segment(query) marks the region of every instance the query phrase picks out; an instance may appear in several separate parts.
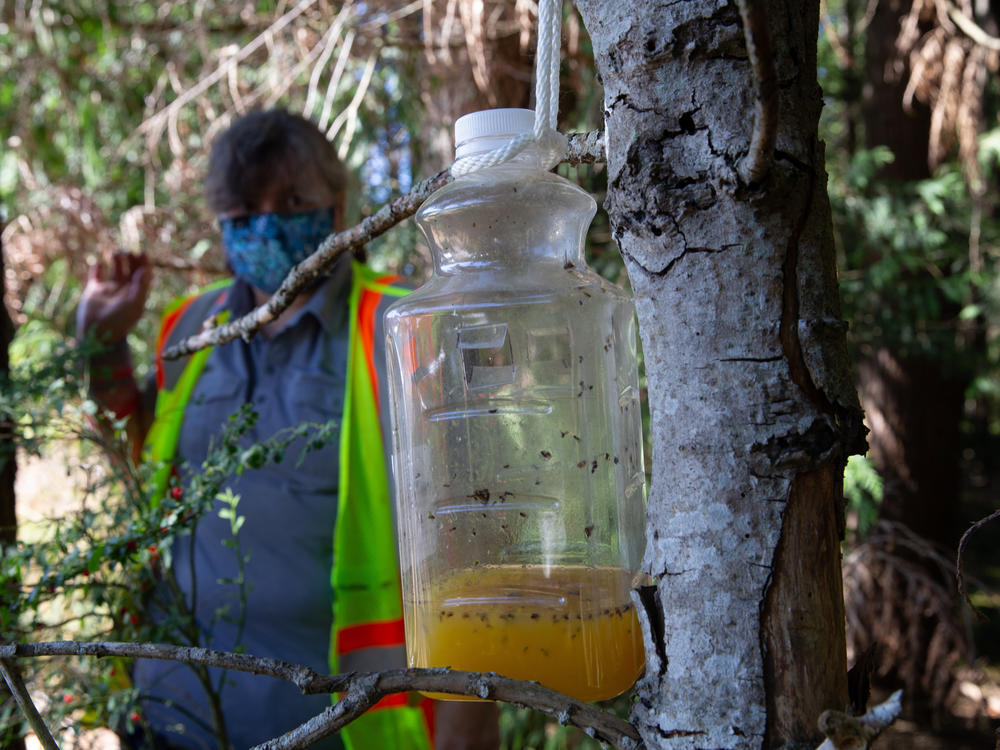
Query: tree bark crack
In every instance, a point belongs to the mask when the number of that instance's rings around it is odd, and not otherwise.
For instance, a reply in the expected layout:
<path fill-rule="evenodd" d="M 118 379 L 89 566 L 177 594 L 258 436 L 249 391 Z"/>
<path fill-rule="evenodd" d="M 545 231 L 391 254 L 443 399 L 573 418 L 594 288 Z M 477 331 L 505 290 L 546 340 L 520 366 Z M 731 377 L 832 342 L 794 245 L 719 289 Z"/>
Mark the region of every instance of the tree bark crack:
<path fill-rule="evenodd" d="M 661 598 L 658 586 L 654 585 L 638 587 L 637 594 L 645 612 L 649 623 L 652 640 L 655 646 L 658 663 L 658 677 L 662 678 L 666 674 L 669 660 L 666 654 L 665 635 L 665 623 Z"/>
<path fill-rule="evenodd" d="M 674 572 L 665 569 L 656 575 L 657 578 L 668 577 L 678 577 L 686 574 L 692 572 L 692 569 L 684 569 Z"/>
<path fill-rule="evenodd" d="M 805 432 L 792 431 L 781 435 L 772 435 L 765 444 L 756 443 L 750 451 L 762 453 L 767 459 L 771 470 L 795 469 L 805 471 L 817 468 L 837 452 L 840 445 L 839 434 L 834 428 L 829 417 L 820 415 L 816 417 Z"/>
<path fill-rule="evenodd" d="M 783 356 L 777 355 L 776 356 L 766 357 L 731 357 L 721 358 L 717 361 L 721 362 L 769 363 L 783 360 Z"/>
<path fill-rule="evenodd" d="M 702 730 L 676 729 L 666 730 L 657 726 L 656 730 L 661 737 L 665 739 L 670 739 L 680 737 L 689 737 L 703 735 L 707 733 Z"/>
<path fill-rule="evenodd" d="M 619 93 L 607 106 L 607 110 L 612 111 L 620 105 L 631 111 L 646 114 L 658 112 L 655 106 L 646 107 L 642 107 L 632 102 L 630 97 L 625 93 Z M 680 135 L 682 131 L 678 131 L 674 134 Z"/>
<path fill-rule="evenodd" d="M 798 331 L 800 305 L 798 285 L 798 263 L 800 248 L 800 241 L 811 214 L 816 177 L 814 168 L 810 166 L 805 171 L 807 179 L 805 194 L 805 203 L 796 222 L 787 247 L 782 269 L 783 292 L 782 297 L 782 311 L 779 328 L 779 336 L 789 368 L 790 377 L 810 403 L 822 413 L 833 415 L 834 409 L 826 395 L 816 385 L 806 364 Z M 814 144 L 809 155 L 814 156 Z"/>
<path fill-rule="evenodd" d="M 813 166 L 802 161 L 789 152 L 780 150 L 775 150 L 774 155 L 775 160 L 779 160 L 789 163 L 796 169 L 813 177 L 815 171 Z"/>
<path fill-rule="evenodd" d="M 675 26 L 661 47 L 653 39 L 647 38 L 646 42 L 648 54 L 677 60 L 735 58 L 746 59 L 746 48 L 742 33 L 739 13 L 735 6 L 727 4 L 716 9 L 710 16 L 696 17 Z M 650 51 L 648 46 L 652 40 L 654 50 Z"/>
<path fill-rule="evenodd" d="M 656 271 L 649 269 L 639 264 L 643 271 L 652 277 L 666 277 L 680 261 L 689 255 L 696 254 L 710 254 L 719 253 L 733 246 L 727 246 L 723 248 L 712 248 L 698 247 L 690 248 L 686 247 L 681 253 L 669 261 L 663 269 Z M 671 218 L 674 222 L 678 232 L 684 242 L 684 236 L 676 221 Z"/>

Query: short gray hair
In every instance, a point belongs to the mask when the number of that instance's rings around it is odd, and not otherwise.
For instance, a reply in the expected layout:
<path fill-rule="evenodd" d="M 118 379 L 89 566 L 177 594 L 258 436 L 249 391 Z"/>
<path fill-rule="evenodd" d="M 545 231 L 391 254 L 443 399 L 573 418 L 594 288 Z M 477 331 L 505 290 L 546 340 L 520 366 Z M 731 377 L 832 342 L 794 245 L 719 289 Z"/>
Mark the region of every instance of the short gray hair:
<path fill-rule="evenodd" d="M 218 136 L 212 147 L 205 187 L 208 205 L 217 214 L 247 209 L 255 205 L 264 182 L 270 178 L 278 166 L 287 165 L 297 172 L 307 164 L 315 164 L 335 193 L 346 188 L 347 174 L 332 145 L 315 124 L 305 118 L 282 109 L 252 112 L 239 118 L 225 131 Z"/>

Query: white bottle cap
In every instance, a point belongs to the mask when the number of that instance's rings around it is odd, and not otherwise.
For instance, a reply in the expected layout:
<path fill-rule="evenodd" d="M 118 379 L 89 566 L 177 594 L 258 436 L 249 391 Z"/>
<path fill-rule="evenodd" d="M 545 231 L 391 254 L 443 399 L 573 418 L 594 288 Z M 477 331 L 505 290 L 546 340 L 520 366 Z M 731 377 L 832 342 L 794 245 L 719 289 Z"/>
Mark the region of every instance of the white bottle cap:
<path fill-rule="evenodd" d="M 470 155 L 489 151 L 504 146 L 513 136 L 534 130 L 535 112 L 529 109 L 502 108 L 469 113 L 457 119 L 454 127 L 456 148 L 455 155 L 456 160 Z"/>

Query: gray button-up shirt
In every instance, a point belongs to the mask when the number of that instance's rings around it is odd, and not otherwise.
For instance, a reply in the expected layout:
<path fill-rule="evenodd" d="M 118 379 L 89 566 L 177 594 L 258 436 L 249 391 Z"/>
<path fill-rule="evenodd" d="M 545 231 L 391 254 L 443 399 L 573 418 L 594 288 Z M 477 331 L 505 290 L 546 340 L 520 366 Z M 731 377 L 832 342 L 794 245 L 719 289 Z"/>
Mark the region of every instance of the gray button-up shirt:
<path fill-rule="evenodd" d="M 332 618 L 332 546 L 337 507 L 339 458 L 336 431 L 334 439 L 320 450 L 302 455 L 303 440 L 291 445 L 282 463 L 244 472 L 229 485 L 240 498 L 236 511 L 246 519 L 238 535 L 238 550 L 222 542 L 233 539 L 228 521 L 210 513 L 203 517 L 192 537 L 180 537 L 173 548 L 173 568 L 184 593 L 197 592 L 196 617 L 207 646 L 228 651 L 242 646 L 252 655 L 273 657 L 327 672 Z M 186 409 L 177 452 L 184 471 L 196 471 L 228 418 L 244 403 L 251 402 L 260 416 L 245 440 L 247 444 L 267 439 L 279 430 L 305 422 L 341 420 L 348 351 L 350 264 L 346 258 L 281 331 L 270 339 L 258 335 L 248 343 L 239 339 L 213 349 Z M 236 747 L 247 747 L 281 734 L 322 711 L 329 703 L 329 696 L 304 696 L 289 682 L 229 671 L 222 680 L 221 697 L 230 740 Z M 162 662 L 138 662 L 136 684 L 155 697 L 174 699 L 211 726 L 211 716 L 203 688 L 188 667 Z M 171 743 L 185 747 L 213 747 L 212 735 L 185 716 L 149 701 L 145 710 L 155 729 Z M 250 287 L 236 280 L 226 300 L 234 318 L 249 311 L 254 305 Z M 241 607 L 241 588 L 232 582 L 239 574 L 238 556 L 244 556 L 245 608 Z M 183 735 L 168 731 L 173 723 L 186 724 Z M 322 747 L 340 747 L 335 737 Z M 213 669 L 217 685 L 221 674 Z"/>

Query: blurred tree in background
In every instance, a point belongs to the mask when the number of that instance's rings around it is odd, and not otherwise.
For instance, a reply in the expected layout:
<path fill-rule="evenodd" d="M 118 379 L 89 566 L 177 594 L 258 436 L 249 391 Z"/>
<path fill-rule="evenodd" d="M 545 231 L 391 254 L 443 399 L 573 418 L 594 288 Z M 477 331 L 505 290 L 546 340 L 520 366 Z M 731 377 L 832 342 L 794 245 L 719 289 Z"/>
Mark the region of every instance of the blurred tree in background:
<path fill-rule="evenodd" d="M 72 334 L 75 303 L 88 261 L 119 247 L 149 253 L 159 271 L 147 319 L 130 340 L 138 362 L 146 361 L 159 311 L 171 298 L 226 272 L 215 225 L 202 200 L 201 183 L 209 142 L 237 116 L 253 108 L 280 105 L 312 117 L 329 135 L 356 176 L 348 220 L 359 217 L 451 161 L 450 123 L 464 112 L 494 106 L 530 106 L 536 5 L 530 0 L 436 0 L 359 2 L 247 0 L 135 2 L 128 0 L 0 0 L 0 216 L 3 220 L 5 304 L 19 329 L 9 351 L 13 363 L 46 356 Z M 870 457 L 850 463 L 845 490 L 854 522 L 846 559 L 849 631 L 855 653 L 878 645 L 876 675 L 944 712 L 955 704 L 962 681 L 987 679 L 970 671 L 986 640 L 976 640 L 954 588 L 954 550 L 963 528 L 998 502 L 989 494 L 1000 466 L 990 455 L 1000 432 L 1000 314 L 996 266 L 1000 249 L 1000 123 L 997 118 L 1000 1 L 990 0 L 828 0 L 819 34 L 830 190 L 841 257 L 841 287 L 870 433 Z M 561 130 L 589 130 L 600 124 L 603 102 L 583 24 L 567 3 L 564 30 Z M 374 264 L 420 275 L 429 259 L 409 221 L 373 245 Z M 544 728 L 522 713 L 504 717 L 515 747 L 564 747 L 580 741 L 566 728 Z M 596 269 L 621 282 L 624 276 L 602 211 L 590 232 L 589 247 Z M 602 201 L 605 190 L 601 168 L 562 169 Z M 1000 580 L 998 560 L 980 557 L 975 572 L 988 582 Z M 998 613 L 1000 599 L 977 586 L 980 608 Z"/>
<path fill-rule="evenodd" d="M 857 367 L 859 389 L 869 429 L 870 463 L 877 477 L 858 460 L 849 467 L 846 490 L 864 532 L 846 559 L 849 635 L 855 653 L 874 646 L 877 675 L 905 685 L 912 701 L 939 719 L 954 702 L 962 679 L 977 655 L 968 611 L 955 592 L 955 554 L 962 531 L 997 502 L 982 492 L 996 467 L 989 455 L 996 436 L 997 332 L 997 265 L 1000 236 L 997 86 L 1000 41 L 997 37 L 998 3 L 885 0 L 873 2 L 828 2 L 820 42 L 825 53 L 830 189 L 841 253 L 841 290 Z"/>

